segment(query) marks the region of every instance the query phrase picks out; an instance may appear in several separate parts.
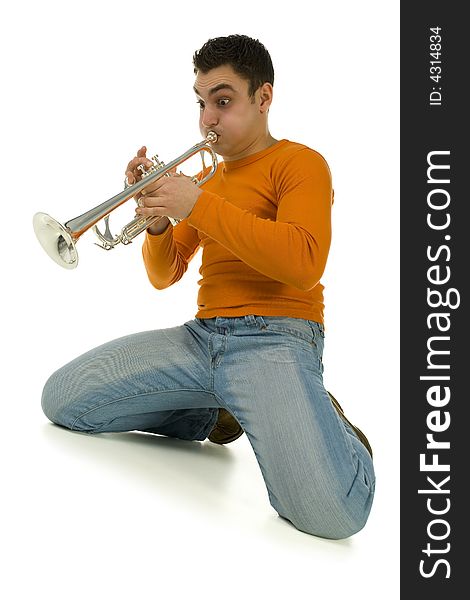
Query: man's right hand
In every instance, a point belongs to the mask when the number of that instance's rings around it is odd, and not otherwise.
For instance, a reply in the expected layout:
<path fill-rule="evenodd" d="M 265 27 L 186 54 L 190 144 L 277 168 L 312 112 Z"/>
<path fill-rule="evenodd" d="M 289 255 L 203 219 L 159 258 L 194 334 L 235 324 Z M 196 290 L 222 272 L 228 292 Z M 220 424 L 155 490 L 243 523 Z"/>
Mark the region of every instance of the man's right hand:
<path fill-rule="evenodd" d="M 126 178 L 129 185 L 136 183 L 142 179 L 142 173 L 138 168 L 141 164 L 147 169 L 153 165 L 152 161 L 146 157 L 147 148 L 143 146 L 137 151 L 137 155 L 128 163 L 125 173 Z M 165 230 L 170 222 L 167 217 L 162 217 L 150 226 L 147 230 L 151 235 L 157 235 Z M 145 196 L 139 191 L 134 197 L 136 201 Z"/>

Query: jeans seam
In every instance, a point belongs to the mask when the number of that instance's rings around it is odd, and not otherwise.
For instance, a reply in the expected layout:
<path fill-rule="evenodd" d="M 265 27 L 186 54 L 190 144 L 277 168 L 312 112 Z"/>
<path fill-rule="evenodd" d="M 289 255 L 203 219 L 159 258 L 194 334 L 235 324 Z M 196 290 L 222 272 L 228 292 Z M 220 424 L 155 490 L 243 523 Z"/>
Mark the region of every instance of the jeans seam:
<path fill-rule="evenodd" d="M 285 327 L 281 327 L 274 325 L 274 329 L 272 324 L 267 324 L 266 330 L 275 333 L 284 333 L 288 335 L 291 335 L 297 338 L 307 342 L 310 344 L 317 345 L 313 336 L 308 336 L 302 333 L 292 329 Z"/>
<path fill-rule="evenodd" d="M 106 406 L 127 400 L 140 397 L 153 395 L 156 394 L 167 393 L 170 391 L 180 392 L 181 391 L 201 392 L 207 393 L 213 396 L 218 397 L 214 392 L 203 389 L 185 388 L 176 388 L 173 390 L 164 390 L 151 392 L 147 392 L 123 397 L 118 399 L 107 402 L 94 407 L 82 413 L 74 419 L 71 425 L 70 429 L 73 430 L 75 423 L 85 416 L 93 412 Z"/>

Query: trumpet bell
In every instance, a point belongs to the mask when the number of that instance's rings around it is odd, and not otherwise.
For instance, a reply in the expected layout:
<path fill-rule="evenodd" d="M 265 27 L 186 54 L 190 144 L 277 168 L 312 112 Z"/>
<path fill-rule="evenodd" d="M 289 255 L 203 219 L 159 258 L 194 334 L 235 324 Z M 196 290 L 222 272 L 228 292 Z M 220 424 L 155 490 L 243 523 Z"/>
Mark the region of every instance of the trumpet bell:
<path fill-rule="evenodd" d="M 77 267 L 78 263 L 78 253 L 75 246 L 75 242 L 70 232 L 60 223 L 47 214 L 42 212 L 37 212 L 33 218 L 33 227 L 38 240 L 45 251 L 57 264 L 67 269 L 73 269 Z"/>

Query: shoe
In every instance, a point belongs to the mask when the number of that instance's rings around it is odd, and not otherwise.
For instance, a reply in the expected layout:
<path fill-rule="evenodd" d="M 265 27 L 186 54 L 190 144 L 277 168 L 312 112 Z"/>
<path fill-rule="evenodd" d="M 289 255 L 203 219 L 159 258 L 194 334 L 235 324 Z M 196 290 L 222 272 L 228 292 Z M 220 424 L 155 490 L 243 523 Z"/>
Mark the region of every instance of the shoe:
<path fill-rule="evenodd" d="M 244 431 L 238 422 L 229 411 L 220 407 L 217 422 L 207 438 L 212 442 L 219 444 L 226 444 L 234 441 L 240 437 L 244 432 Z"/>
<path fill-rule="evenodd" d="M 353 430 L 356 434 L 359 439 L 367 449 L 372 459 L 373 455 L 372 449 L 368 440 L 364 433 L 357 427 L 352 424 L 346 417 L 342 408 L 338 402 L 328 390 L 327 392 L 334 407 L 343 421 L 349 425 Z"/>

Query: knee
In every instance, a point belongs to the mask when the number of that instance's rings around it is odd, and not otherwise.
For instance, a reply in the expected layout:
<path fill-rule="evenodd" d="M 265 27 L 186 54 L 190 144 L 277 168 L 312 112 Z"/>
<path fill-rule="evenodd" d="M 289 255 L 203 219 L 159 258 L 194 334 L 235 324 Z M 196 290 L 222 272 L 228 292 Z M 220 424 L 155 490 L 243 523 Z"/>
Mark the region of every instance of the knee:
<path fill-rule="evenodd" d="M 43 389 L 41 399 L 41 406 L 43 411 L 45 415 L 49 420 L 53 422 L 57 422 L 56 417 L 58 410 L 59 406 L 58 399 L 58 392 L 57 377 L 55 373 L 49 377 L 49 378 L 46 382 Z"/>
<path fill-rule="evenodd" d="M 295 528 L 302 532 L 322 538 L 338 540 L 348 538 L 359 532 L 365 525 L 368 519 L 372 503 L 373 494 L 371 491 L 360 503 L 356 499 L 328 497 L 319 502 L 318 496 L 314 502 L 304 498 L 296 501 L 291 499 L 289 504 L 285 505 L 281 510 L 271 503 L 280 515 L 290 521 Z"/>
<path fill-rule="evenodd" d="M 311 535 L 327 539 L 337 540 L 346 539 L 352 536 L 361 530 L 365 525 L 367 518 L 357 519 L 344 518 L 344 515 L 336 514 L 331 514 L 327 521 L 323 521 L 309 514 L 301 514 L 297 511 L 286 515 L 279 513 L 281 517 L 286 518 L 298 530 Z"/>
<path fill-rule="evenodd" d="M 73 396 L 66 382 L 61 368 L 49 377 L 44 386 L 41 398 L 41 407 L 46 417 L 53 423 L 69 428 L 71 427 L 68 421 L 65 417 L 67 406 L 73 402 Z"/>
<path fill-rule="evenodd" d="M 356 519 L 352 519 L 347 516 L 338 514 L 333 516 L 326 522 L 319 522 L 318 520 L 304 517 L 295 517 L 292 523 L 296 529 L 314 536 L 334 540 L 340 540 L 349 538 L 359 532 L 366 525 L 367 517 Z"/>

